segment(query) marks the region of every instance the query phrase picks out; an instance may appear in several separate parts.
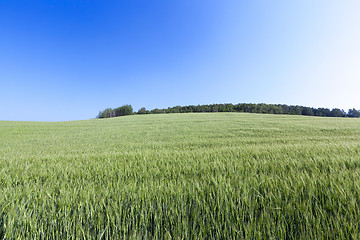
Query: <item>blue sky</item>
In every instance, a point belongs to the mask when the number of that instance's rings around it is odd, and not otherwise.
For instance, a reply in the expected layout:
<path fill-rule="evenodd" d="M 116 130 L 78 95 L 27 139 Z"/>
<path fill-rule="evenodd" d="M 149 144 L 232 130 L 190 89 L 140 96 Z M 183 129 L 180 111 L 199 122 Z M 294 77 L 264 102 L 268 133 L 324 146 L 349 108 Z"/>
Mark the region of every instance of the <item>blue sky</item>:
<path fill-rule="evenodd" d="M 88 119 L 95 117 L 100 110 L 131 103 L 135 111 L 142 107 L 149 109 L 185 105 L 220 103 L 278 103 L 316 107 L 360 108 L 360 1 L 341 1 L 330 0 L 276 1 L 157 0 L 149 1 L 132 0 L 120 1 L 35 0 L 31 1 L 1 0 L 0 8 L 0 120 L 58 121 Z"/>

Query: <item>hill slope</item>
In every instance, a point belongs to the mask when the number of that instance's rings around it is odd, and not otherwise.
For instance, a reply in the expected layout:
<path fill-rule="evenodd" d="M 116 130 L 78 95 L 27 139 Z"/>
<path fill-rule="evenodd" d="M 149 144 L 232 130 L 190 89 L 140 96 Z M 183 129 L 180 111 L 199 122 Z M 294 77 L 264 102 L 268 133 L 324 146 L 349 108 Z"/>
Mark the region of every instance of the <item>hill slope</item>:
<path fill-rule="evenodd" d="M 183 238 L 187 239 L 222 238 L 301 238 L 312 239 L 320 237 L 341 238 L 360 238 L 360 211 L 359 207 L 360 191 L 360 119 L 325 118 L 237 113 L 196 113 L 191 114 L 141 115 L 117 118 L 55 123 L 11 122 L 0 122 L 0 238 L 27 238 L 46 239 L 85 238 L 89 239 L 110 238 Z"/>

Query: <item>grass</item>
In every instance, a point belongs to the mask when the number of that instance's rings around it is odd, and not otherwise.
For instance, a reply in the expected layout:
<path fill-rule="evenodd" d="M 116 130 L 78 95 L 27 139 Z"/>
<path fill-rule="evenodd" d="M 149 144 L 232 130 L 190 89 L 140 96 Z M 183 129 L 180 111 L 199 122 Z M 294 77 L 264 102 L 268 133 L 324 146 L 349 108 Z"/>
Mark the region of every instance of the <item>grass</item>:
<path fill-rule="evenodd" d="M 0 122 L 0 239 L 232 239 L 360 239 L 360 119 L 325 118 L 237 113 L 200 114 L 138 115 L 109 119 L 52 123 L 28 122 Z"/>

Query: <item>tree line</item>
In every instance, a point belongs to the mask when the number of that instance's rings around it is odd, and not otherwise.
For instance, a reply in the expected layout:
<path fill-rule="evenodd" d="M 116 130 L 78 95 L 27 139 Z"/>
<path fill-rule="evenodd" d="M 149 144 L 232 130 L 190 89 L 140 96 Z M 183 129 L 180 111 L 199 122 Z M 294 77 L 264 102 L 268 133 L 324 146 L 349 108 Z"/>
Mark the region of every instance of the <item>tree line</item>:
<path fill-rule="evenodd" d="M 122 116 L 131 115 L 134 113 L 131 105 L 123 105 L 123 106 L 113 109 L 112 108 L 108 108 L 102 111 L 100 111 L 97 117 L 98 118 L 108 118 Z"/>
<path fill-rule="evenodd" d="M 230 103 L 226 104 L 193 105 L 185 106 L 178 106 L 161 109 L 156 108 L 148 111 L 144 106 L 135 113 L 131 105 L 125 105 L 114 109 L 108 108 L 99 112 L 97 118 L 106 118 L 137 114 L 155 114 L 178 113 L 214 112 L 245 112 L 252 113 L 275 114 L 303 115 L 310 116 L 335 117 L 360 117 L 360 111 L 355 109 L 350 109 L 346 112 L 342 109 L 335 108 L 331 109 L 325 108 L 315 108 L 309 107 L 280 104 L 266 104 L 262 103 L 258 104 L 246 103 L 233 104 Z"/>

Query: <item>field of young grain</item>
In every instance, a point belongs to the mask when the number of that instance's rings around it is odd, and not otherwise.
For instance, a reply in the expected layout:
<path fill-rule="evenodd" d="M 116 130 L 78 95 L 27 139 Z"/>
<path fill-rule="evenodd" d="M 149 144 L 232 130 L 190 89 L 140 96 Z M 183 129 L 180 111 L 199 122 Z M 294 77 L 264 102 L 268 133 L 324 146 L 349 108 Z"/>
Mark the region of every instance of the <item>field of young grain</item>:
<path fill-rule="evenodd" d="M 236 113 L 140 115 L 108 119 L 54 123 L 28 122 L 0 122 L 0 239 L 218 239 L 360 239 L 360 119 L 270 115 Z"/>

